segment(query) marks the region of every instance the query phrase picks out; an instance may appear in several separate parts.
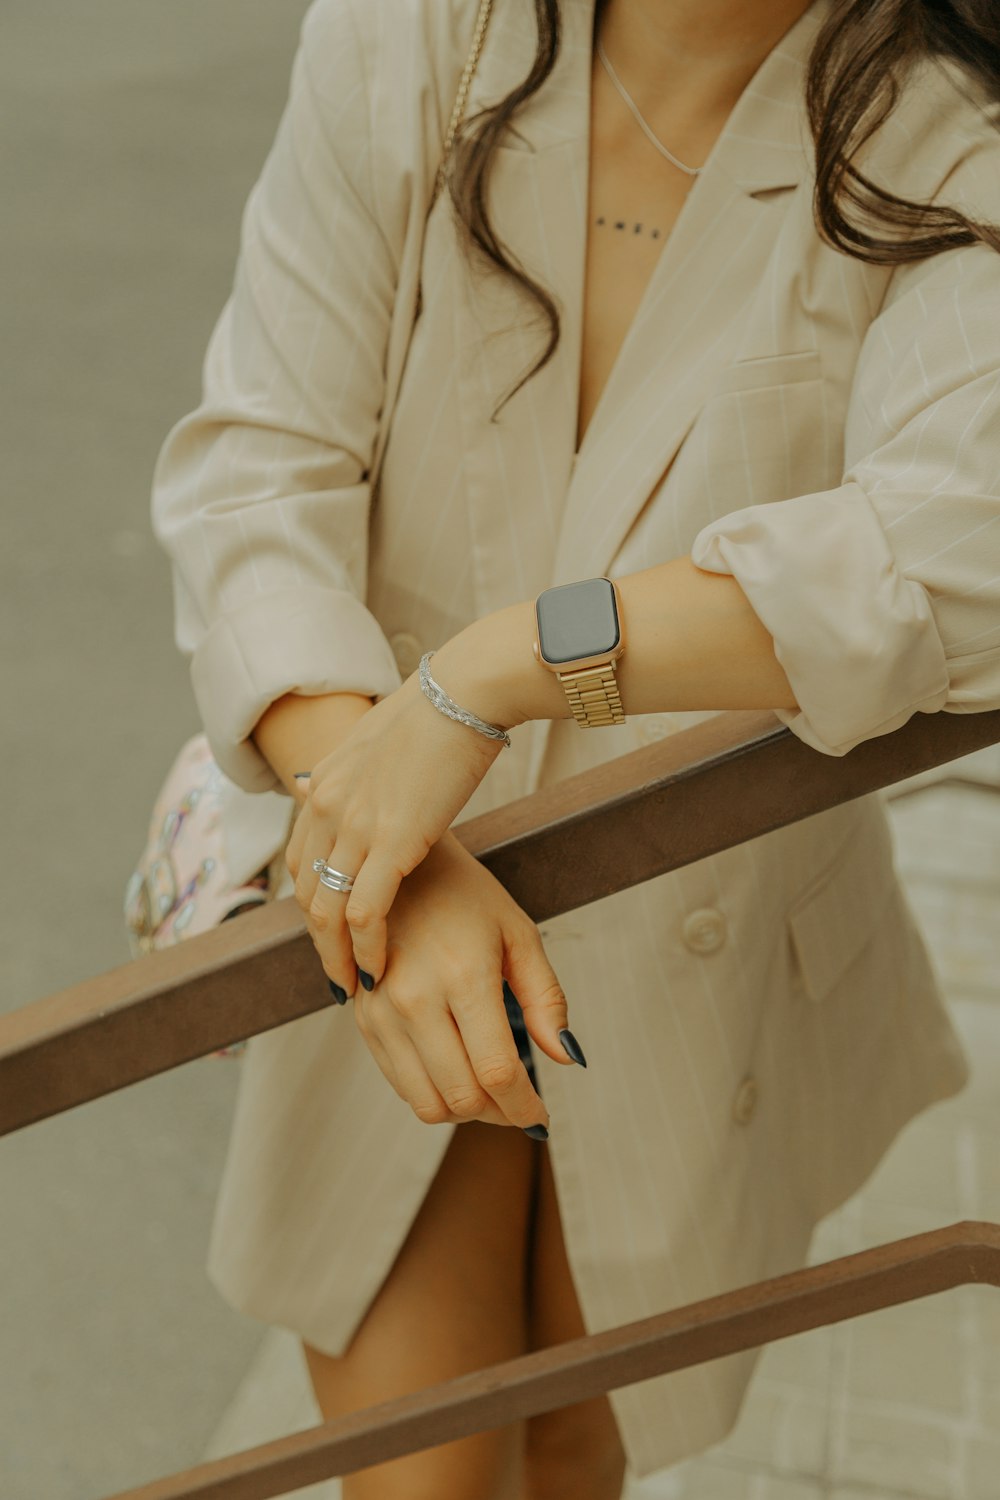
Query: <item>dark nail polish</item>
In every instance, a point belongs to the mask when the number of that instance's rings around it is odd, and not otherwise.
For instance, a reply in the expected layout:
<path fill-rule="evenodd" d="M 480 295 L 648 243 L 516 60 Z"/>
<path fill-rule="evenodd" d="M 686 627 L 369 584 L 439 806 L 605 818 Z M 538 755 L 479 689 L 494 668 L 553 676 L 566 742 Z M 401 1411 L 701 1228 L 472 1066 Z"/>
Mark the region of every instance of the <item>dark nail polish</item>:
<path fill-rule="evenodd" d="M 293 773 L 294 779 L 310 779 L 312 773 Z"/>
<path fill-rule="evenodd" d="M 524 1133 L 537 1140 L 546 1140 L 550 1137 L 548 1130 L 542 1123 L 528 1127 L 523 1127 Z"/>
<path fill-rule="evenodd" d="M 559 1031 L 559 1039 L 567 1054 L 573 1062 L 585 1068 L 587 1064 L 585 1056 L 579 1043 L 573 1034 L 567 1027 Z"/>
<path fill-rule="evenodd" d="M 363 987 L 369 992 L 373 990 L 375 981 L 372 975 L 359 968 L 358 971 Z"/>
<path fill-rule="evenodd" d="M 347 1001 L 347 992 L 332 979 L 328 981 L 331 992 L 339 1005 L 344 1005 Z"/>

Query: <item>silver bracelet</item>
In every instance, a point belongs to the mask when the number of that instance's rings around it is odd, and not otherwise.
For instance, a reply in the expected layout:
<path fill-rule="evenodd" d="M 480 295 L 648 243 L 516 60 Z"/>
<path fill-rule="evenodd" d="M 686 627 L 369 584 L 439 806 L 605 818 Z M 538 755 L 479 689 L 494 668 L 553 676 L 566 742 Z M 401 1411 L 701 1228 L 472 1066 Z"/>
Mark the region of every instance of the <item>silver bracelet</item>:
<path fill-rule="evenodd" d="M 463 709 L 450 698 L 430 674 L 428 663 L 434 652 L 427 652 L 420 658 L 419 669 L 419 678 L 421 690 L 434 706 L 454 720 L 464 723 L 490 738 L 501 739 L 508 748 L 512 744 L 509 735 L 502 727 L 489 724 L 470 711 Z"/>

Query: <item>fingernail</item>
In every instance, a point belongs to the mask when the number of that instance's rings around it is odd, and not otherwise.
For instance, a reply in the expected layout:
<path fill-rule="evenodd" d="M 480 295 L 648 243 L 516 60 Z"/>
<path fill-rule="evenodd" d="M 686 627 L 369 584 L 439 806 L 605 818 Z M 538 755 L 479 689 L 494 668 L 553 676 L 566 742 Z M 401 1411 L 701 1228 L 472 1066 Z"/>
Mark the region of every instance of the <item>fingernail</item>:
<path fill-rule="evenodd" d="M 310 779 L 312 773 L 293 773 L 293 778 L 297 780 L 306 780 Z"/>
<path fill-rule="evenodd" d="M 375 982 L 372 975 L 359 968 L 358 971 L 363 987 L 369 992 L 373 990 Z"/>
<path fill-rule="evenodd" d="M 527 1127 L 523 1127 L 524 1133 L 537 1140 L 547 1140 L 549 1137 L 548 1129 L 542 1124 L 538 1124 Z"/>
<path fill-rule="evenodd" d="M 587 1064 L 585 1056 L 579 1043 L 573 1034 L 567 1027 L 559 1031 L 559 1039 L 567 1054 L 573 1062 L 586 1068 Z"/>
<path fill-rule="evenodd" d="M 330 978 L 329 983 L 330 989 L 334 997 L 340 1005 L 346 1004 L 348 996 L 345 990 Z"/>

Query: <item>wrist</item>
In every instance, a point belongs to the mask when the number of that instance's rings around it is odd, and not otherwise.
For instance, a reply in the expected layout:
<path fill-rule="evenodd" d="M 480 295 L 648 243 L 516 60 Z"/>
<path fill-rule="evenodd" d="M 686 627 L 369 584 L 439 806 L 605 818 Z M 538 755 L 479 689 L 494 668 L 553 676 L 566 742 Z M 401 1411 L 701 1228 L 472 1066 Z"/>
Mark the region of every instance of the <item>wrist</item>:
<path fill-rule="evenodd" d="M 306 696 L 290 692 L 272 703 L 257 722 L 249 736 L 298 803 L 305 799 L 302 785 L 294 781 L 296 771 L 309 771 L 349 735 L 360 719 L 373 705 L 372 698 L 351 692 Z"/>
<path fill-rule="evenodd" d="M 430 663 L 431 674 L 444 690 L 462 707 L 471 711 L 487 722 L 507 730 L 523 722 L 527 716 L 522 707 L 526 672 L 538 667 L 532 655 L 533 627 L 532 605 L 517 603 L 478 619 L 452 637 L 434 653 Z"/>
<path fill-rule="evenodd" d="M 556 674 L 537 660 L 534 654 L 535 630 L 534 599 L 500 609 L 476 621 L 448 641 L 432 658 L 431 673 L 455 700 L 489 722 L 507 729 L 534 719 L 563 719 L 573 717 L 568 700 Z"/>

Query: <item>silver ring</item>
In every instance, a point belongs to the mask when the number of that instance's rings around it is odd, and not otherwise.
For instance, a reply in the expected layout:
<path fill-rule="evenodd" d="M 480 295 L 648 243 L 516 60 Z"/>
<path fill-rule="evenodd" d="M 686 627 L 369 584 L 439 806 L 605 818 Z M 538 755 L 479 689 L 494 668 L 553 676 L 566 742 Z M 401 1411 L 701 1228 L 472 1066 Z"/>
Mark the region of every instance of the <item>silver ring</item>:
<path fill-rule="evenodd" d="M 336 870 L 324 863 L 319 873 L 320 883 L 333 890 L 343 892 L 350 891 L 356 878 Z"/>

